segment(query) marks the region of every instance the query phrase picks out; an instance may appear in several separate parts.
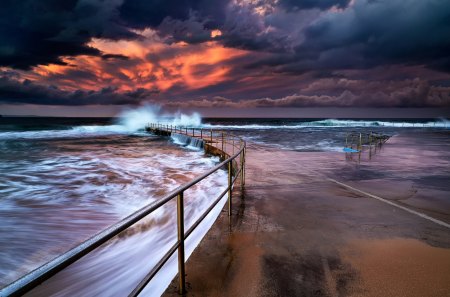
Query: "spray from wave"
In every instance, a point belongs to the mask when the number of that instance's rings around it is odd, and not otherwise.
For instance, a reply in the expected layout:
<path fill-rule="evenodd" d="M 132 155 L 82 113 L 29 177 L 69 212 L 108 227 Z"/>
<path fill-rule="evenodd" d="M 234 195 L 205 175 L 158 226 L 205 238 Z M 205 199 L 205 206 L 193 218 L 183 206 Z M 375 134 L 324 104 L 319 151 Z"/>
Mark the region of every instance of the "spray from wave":
<path fill-rule="evenodd" d="M 103 126 L 84 126 L 74 127 L 73 130 L 84 132 L 106 132 L 129 133 L 137 132 L 143 130 L 149 123 L 158 123 L 168 125 L 199 127 L 201 124 L 201 117 L 198 113 L 186 114 L 179 112 L 173 114 L 161 112 L 161 107 L 156 105 L 145 105 L 140 107 L 132 109 L 127 109 L 119 113 L 113 125 Z"/>
<path fill-rule="evenodd" d="M 117 122 L 121 127 L 127 131 L 134 132 L 142 129 L 150 123 L 158 123 L 170 125 L 183 126 L 190 126 L 197 127 L 201 125 L 201 117 L 198 113 L 194 113 L 190 115 L 184 114 L 179 112 L 174 114 L 165 113 L 161 113 L 161 108 L 158 106 L 148 105 L 144 105 L 144 106 L 134 109 L 125 110 L 119 114 Z"/>
<path fill-rule="evenodd" d="M 14 131 L 15 130 L 0 132 L 0 139 L 38 139 L 61 138 L 73 138 L 99 136 L 104 136 L 118 134 L 138 134 L 144 130 L 149 123 L 158 123 L 166 125 L 197 127 L 201 126 L 201 117 L 198 113 L 186 114 L 179 112 L 173 114 L 169 113 L 163 113 L 160 107 L 155 105 L 146 105 L 132 109 L 127 109 L 118 114 L 113 122 L 108 125 L 85 125 L 67 126 L 62 129 L 60 125 L 53 127 L 46 126 L 44 130 Z"/>

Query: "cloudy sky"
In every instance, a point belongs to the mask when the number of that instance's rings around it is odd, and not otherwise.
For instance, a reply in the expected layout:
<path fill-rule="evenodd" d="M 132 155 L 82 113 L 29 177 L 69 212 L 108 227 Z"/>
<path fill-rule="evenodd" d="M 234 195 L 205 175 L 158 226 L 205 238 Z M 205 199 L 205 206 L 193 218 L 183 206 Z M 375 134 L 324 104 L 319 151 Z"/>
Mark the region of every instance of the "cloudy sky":
<path fill-rule="evenodd" d="M 0 114 L 43 114 L 108 115 L 125 106 L 135 106 L 147 103 L 161 105 L 165 108 L 211 110 L 219 116 L 221 110 L 242 115 L 242 110 L 287 111 L 316 108 L 331 110 L 343 107 L 354 108 L 405 109 L 442 111 L 443 115 L 450 109 L 450 4 L 448 0 L 183 0 L 2 0 L 0 4 Z"/>

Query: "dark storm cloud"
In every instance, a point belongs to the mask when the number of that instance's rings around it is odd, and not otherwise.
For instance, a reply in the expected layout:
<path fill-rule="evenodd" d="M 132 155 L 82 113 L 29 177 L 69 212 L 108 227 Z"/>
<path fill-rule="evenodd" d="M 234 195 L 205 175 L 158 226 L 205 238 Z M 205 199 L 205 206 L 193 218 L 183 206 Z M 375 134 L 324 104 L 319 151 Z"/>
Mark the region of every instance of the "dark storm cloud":
<path fill-rule="evenodd" d="M 371 90 L 364 90 L 360 92 L 345 90 L 333 95 L 328 94 L 320 95 L 295 94 L 278 98 L 265 98 L 238 100 L 233 100 L 218 96 L 212 98 L 208 98 L 180 101 L 165 102 L 165 106 L 176 107 L 218 108 L 224 107 L 239 108 L 250 108 L 261 107 L 265 108 L 276 107 L 450 107 L 450 88 L 431 86 L 428 82 L 419 80 L 413 80 L 396 89 L 388 90 L 383 90 L 378 88 L 376 92 L 371 92 Z"/>
<path fill-rule="evenodd" d="M 107 1 L 95 0 L 27 0 L 21 1 L 5 0 L 0 3 L 0 66 L 6 66 L 22 69 L 28 69 L 39 64 L 65 64 L 60 57 L 67 56 L 87 55 L 102 56 L 100 51 L 87 45 L 92 38 L 103 38 L 117 40 L 122 39 L 139 38 L 138 34 L 134 33 L 133 29 L 141 29 L 149 27 L 157 27 L 164 19 L 169 18 L 167 22 L 174 27 L 175 33 L 181 31 L 177 28 L 184 27 L 190 42 L 195 42 L 207 40 L 202 29 L 211 26 L 216 26 L 217 21 L 221 19 L 227 1 L 152 1 L 118 0 Z M 199 25 L 188 21 L 194 11 L 201 19 Z M 183 39 L 181 35 L 174 34 L 174 39 Z M 103 58 L 121 58 L 107 55 Z M 164 28 L 174 33 L 166 26 Z"/>
<path fill-rule="evenodd" d="M 170 17 L 166 17 L 163 21 L 158 28 L 158 31 L 161 36 L 168 37 L 175 41 L 183 41 L 192 44 L 201 43 L 206 41 L 211 40 L 211 36 L 210 31 L 205 28 L 205 22 L 201 20 L 195 16 L 191 16 L 189 19 L 185 20 L 174 19 Z"/>
<path fill-rule="evenodd" d="M 349 4 L 350 0 L 280 0 L 279 3 L 283 8 L 289 11 L 292 11 L 304 9 L 310 9 L 317 8 L 323 10 L 331 8 L 331 7 L 344 8 Z"/>
<path fill-rule="evenodd" d="M 267 23 L 265 18 L 255 12 L 255 5 L 248 5 L 246 6 L 239 6 L 229 7 L 227 17 L 225 22 L 221 29 L 223 33 L 221 39 L 224 45 L 228 47 L 236 48 L 254 51 L 279 52 L 285 53 L 291 51 L 292 43 L 289 39 L 288 32 L 281 31 Z"/>
<path fill-rule="evenodd" d="M 224 14 L 226 10 L 229 0 L 219 0 L 215 1 L 205 0 L 173 0 L 169 1 L 159 0 L 126 0 L 120 8 L 120 15 L 127 25 L 136 28 L 157 27 L 167 17 L 179 20 L 188 20 L 191 16 L 192 12 L 198 13 L 201 18 L 206 20 L 207 27 L 217 27 L 221 20 L 225 18 Z"/>
<path fill-rule="evenodd" d="M 28 0 L 20 1 L 6 0 L 1 2 L 0 17 L 0 66 L 28 69 L 39 64 L 64 64 L 62 56 L 91 55 L 102 56 L 106 59 L 121 58 L 113 53 L 105 55 L 98 50 L 87 45 L 92 38 L 125 39 L 140 37 L 133 29 L 155 28 L 161 36 L 167 37 L 169 41 L 184 41 L 188 43 L 199 43 L 211 40 L 210 29 L 220 29 L 223 34 L 215 39 L 228 47 L 282 54 L 253 65 L 257 67 L 261 65 L 273 67 L 276 72 L 304 73 L 305 71 L 347 68 L 366 68 L 392 63 L 423 64 L 442 71 L 450 71 L 450 5 L 444 0 L 401 0 L 383 1 L 360 0 L 349 6 L 349 0 L 283 0 L 276 2 L 267 0 L 255 1 L 242 5 L 232 5 L 229 0 L 212 1 L 194 0 L 163 1 L 159 0 L 115 0 L 111 1 L 89 0 Z M 329 12 L 318 14 L 310 9 L 326 10 L 332 7 L 345 9 L 339 13 Z M 314 16 L 313 20 L 308 20 L 308 16 Z"/>
<path fill-rule="evenodd" d="M 219 0 L 215 1 L 203 0 L 186 0 L 166 1 L 154 0 L 150 1 L 146 0 L 126 0 L 120 8 L 120 15 L 124 23 L 131 27 L 140 29 L 149 28 L 157 28 L 159 34 L 164 37 L 168 37 L 167 42 L 178 41 L 183 41 L 192 44 L 199 43 L 211 40 L 210 30 L 220 28 L 223 26 L 227 13 L 230 0 Z"/>
<path fill-rule="evenodd" d="M 73 0 L 62 1 L 54 0 L 26 0 L 22 1 L 6 0 L 1 2 L 0 13 L 0 66 L 8 66 L 21 69 L 28 69 L 39 64 L 66 64 L 61 60 L 61 56 L 92 55 L 101 55 L 100 51 L 87 45 L 92 37 L 100 37 L 118 39 L 132 37 L 136 35 L 115 22 L 115 10 L 119 1 L 111 1 L 107 2 L 92 0 L 77 1 Z"/>
<path fill-rule="evenodd" d="M 442 71 L 450 72 L 450 6 L 446 0 L 428 0 L 424 1 L 408 0 L 377 1 L 362 0 L 356 1 L 354 5 L 339 13 L 328 12 L 322 15 L 304 30 L 304 41 L 295 48 L 295 53 L 272 57 L 252 66 L 256 67 L 264 65 L 272 67 L 279 72 L 302 73 L 313 70 L 347 69 L 358 68 L 370 68 L 382 65 L 396 64 L 415 65 L 422 65 Z"/>
<path fill-rule="evenodd" d="M 433 79 L 447 80 L 450 69 L 450 6 L 447 0 L 273 0 L 241 1 L 179 0 L 170 1 L 154 0 L 25 0 L 21 1 L 3 0 L 0 4 L 0 66 L 10 67 L 0 75 L 0 101 L 5 102 L 72 105 L 95 104 L 132 104 L 147 100 L 158 90 L 142 88 L 127 92 L 104 86 L 117 85 L 121 90 L 133 88 L 137 84 L 148 86 L 167 79 L 167 86 L 163 87 L 166 98 L 184 98 L 213 97 L 218 94 L 234 99 L 259 98 L 239 101 L 224 99 L 185 101 L 194 105 L 265 107 L 316 106 L 449 106 L 449 86 L 437 86 L 426 80 L 431 70 L 437 75 Z M 187 67 L 181 58 L 176 64 L 169 61 L 202 51 L 202 46 L 234 48 L 248 50 L 238 59 L 232 59 L 224 64 L 191 60 Z M 196 79 L 204 77 L 223 66 L 227 72 L 206 86 L 192 87 L 183 80 L 182 69 Z M 133 52 L 113 52 L 118 47 L 103 45 L 106 40 L 132 40 L 146 57 L 141 57 Z M 29 70 L 35 65 L 67 63 L 74 67 L 56 67 L 57 71 L 14 71 L 10 68 Z M 389 79 L 378 77 L 363 77 L 370 72 L 380 74 L 372 69 L 389 69 L 396 78 L 386 84 Z M 74 56 L 89 55 L 98 57 L 77 64 Z M 357 71 L 362 79 L 349 79 L 342 71 Z M 419 69 L 416 73 L 404 75 L 408 67 Z M 88 46 L 93 37 L 101 41 L 91 43 L 103 50 Z M 98 91 L 81 90 L 66 91 L 84 87 L 88 89 L 98 87 Z M 210 36 L 213 29 L 220 30 L 221 35 Z M 305 79 L 317 81 L 305 88 Z M 188 44 L 173 44 L 182 40 Z M 25 76 L 37 81 L 24 80 Z"/>
<path fill-rule="evenodd" d="M 0 102 L 5 103 L 24 103 L 46 105 L 90 105 L 94 104 L 105 105 L 115 105 L 138 104 L 144 100 L 148 100 L 153 95 L 160 92 L 155 89 L 149 89 L 139 88 L 135 90 L 123 92 L 119 92 L 115 87 L 106 87 L 96 91 L 84 90 L 68 91 L 62 90 L 56 86 L 52 85 L 46 86 L 34 83 L 29 80 L 19 81 L 8 76 L 4 75 L 0 77 Z"/>
<path fill-rule="evenodd" d="M 103 60 L 129 60 L 129 57 L 125 56 L 126 55 L 114 54 L 104 54 L 101 56 Z"/>

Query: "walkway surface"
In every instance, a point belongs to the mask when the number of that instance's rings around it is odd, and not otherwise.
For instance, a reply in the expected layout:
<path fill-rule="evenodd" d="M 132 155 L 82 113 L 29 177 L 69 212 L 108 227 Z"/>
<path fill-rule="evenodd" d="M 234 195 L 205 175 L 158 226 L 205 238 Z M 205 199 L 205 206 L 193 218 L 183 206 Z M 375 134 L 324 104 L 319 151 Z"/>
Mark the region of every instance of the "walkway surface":
<path fill-rule="evenodd" d="M 388 142 L 382 151 L 369 162 L 346 159 L 345 154 L 333 153 L 309 153 L 277 150 L 250 144 L 247 156 L 247 186 L 242 194 L 238 188 L 234 193 L 233 215 L 230 223 L 225 210 L 188 261 L 186 267 L 188 296 L 450 296 L 450 229 L 445 225 L 450 223 L 450 208 L 447 190 L 416 180 L 412 183 L 410 178 L 386 175 L 389 170 L 401 166 L 406 170 L 424 170 L 420 168 L 411 169 L 405 168 L 408 160 L 393 160 L 391 156 L 399 156 L 408 138 L 398 138 Z M 444 224 L 437 223 L 336 183 L 328 178 L 333 179 L 436 219 Z M 177 296 L 175 280 L 164 296 Z"/>

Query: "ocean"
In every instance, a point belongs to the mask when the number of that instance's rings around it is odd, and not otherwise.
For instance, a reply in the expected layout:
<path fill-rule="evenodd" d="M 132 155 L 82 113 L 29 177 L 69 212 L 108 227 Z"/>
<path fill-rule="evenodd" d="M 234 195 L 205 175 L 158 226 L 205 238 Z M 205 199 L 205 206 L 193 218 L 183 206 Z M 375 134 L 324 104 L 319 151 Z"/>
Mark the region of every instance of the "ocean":
<path fill-rule="evenodd" d="M 202 149 L 188 144 L 177 138 L 151 135 L 143 130 L 146 123 L 157 122 L 222 130 L 235 133 L 247 141 L 250 149 L 266 151 L 283 150 L 308 154 L 317 159 L 316 165 L 304 168 L 313 171 L 320 170 L 329 177 L 338 176 L 351 180 L 383 179 L 388 183 L 407 181 L 432 189 L 437 201 L 415 201 L 417 205 L 426 207 L 428 211 L 447 212 L 450 208 L 448 196 L 450 175 L 450 123 L 444 119 L 339 119 L 223 119 L 181 115 L 158 117 L 144 113 L 130 111 L 117 118 L 81 118 L 5 117 L 0 119 L 0 287 L 4 286 L 45 263 L 109 226 L 218 164 L 219 158 L 205 155 Z M 128 294 L 176 240 L 176 210 L 174 202 L 164 207 L 60 273 L 44 287 L 34 292 L 33 296 L 59 296 L 120 296 Z M 227 185 L 226 171 L 219 171 L 186 192 L 186 229 L 199 217 L 209 204 Z M 381 133 L 391 137 L 385 146 L 358 154 L 343 153 L 346 135 L 352 132 Z M 160 296 L 177 272 L 176 261 L 174 256 L 144 291 L 144 296 Z M 187 242 L 187 256 L 193 251 L 222 210 L 224 199 Z M 292 166 L 302 166 L 293 160 Z M 398 149 L 389 151 L 389 145 Z"/>

